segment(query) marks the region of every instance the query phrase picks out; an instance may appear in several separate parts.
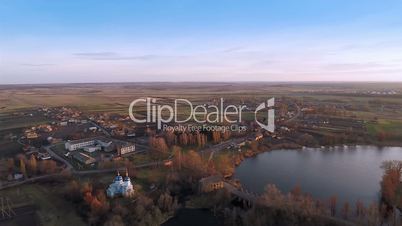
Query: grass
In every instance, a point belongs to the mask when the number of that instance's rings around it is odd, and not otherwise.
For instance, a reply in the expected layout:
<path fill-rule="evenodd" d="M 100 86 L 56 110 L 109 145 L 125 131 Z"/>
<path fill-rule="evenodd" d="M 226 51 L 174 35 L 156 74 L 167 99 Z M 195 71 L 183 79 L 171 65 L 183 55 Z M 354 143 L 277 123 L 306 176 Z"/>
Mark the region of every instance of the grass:
<path fill-rule="evenodd" d="M 9 141 L 3 140 L 1 141 L 0 142 L 0 158 L 10 158 L 15 156 L 16 154 L 21 153 L 22 153 L 22 146 L 15 141 Z"/>
<path fill-rule="evenodd" d="M 375 123 L 371 122 L 367 124 L 367 128 L 370 135 L 375 136 L 380 132 L 384 132 L 392 139 L 401 139 L 402 137 L 402 120 L 388 120 L 382 119 Z"/>
<path fill-rule="evenodd" d="M 77 215 L 73 205 L 65 200 L 61 195 L 59 191 L 59 187 L 51 185 L 49 186 L 34 184 L 30 184 L 28 185 L 24 185 L 17 188 L 13 188 L 2 191 L 0 191 L 0 196 L 17 197 L 16 199 L 22 195 L 29 198 L 30 203 L 34 204 L 38 207 L 37 214 L 40 220 L 41 225 L 48 226 L 58 225 L 59 226 L 68 226 L 72 225 L 77 226 L 86 225 L 78 215 Z"/>
<path fill-rule="evenodd" d="M 164 181 L 169 170 L 168 168 L 161 167 L 159 168 L 155 168 L 143 169 L 138 171 L 136 177 L 136 183 L 138 183 L 142 185 L 148 185 L 148 186 L 153 183 L 163 182 Z"/>

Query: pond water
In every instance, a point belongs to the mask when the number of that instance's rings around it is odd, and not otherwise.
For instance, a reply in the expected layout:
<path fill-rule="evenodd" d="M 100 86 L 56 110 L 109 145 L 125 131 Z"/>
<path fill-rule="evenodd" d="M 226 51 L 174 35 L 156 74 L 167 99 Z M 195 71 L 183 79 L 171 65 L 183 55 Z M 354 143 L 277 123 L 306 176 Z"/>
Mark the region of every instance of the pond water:
<path fill-rule="evenodd" d="M 308 148 L 301 150 L 279 150 L 262 153 L 252 158 L 245 159 L 236 169 L 234 177 L 240 180 L 243 186 L 248 190 L 253 192 L 260 193 L 264 191 L 264 187 L 268 184 L 275 184 L 282 192 L 288 192 L 297 185 L 300 185 L 303 191 L 309 193 L 315 198 L 322 199 L 326 199 L 333 195 L 337 195 L 340 202 L 348 201 L 352 204 L 359 199 L 367 204 L 379 201 L 380 187 L 380 183 L 383 171 L 380 167 L 385 160 L 402 160 L 402 147 L 393 147 L 379 148 L 372 146 L 357 146 L 355 147 L 348 147 L 328 148 L 318 149 Z"/>

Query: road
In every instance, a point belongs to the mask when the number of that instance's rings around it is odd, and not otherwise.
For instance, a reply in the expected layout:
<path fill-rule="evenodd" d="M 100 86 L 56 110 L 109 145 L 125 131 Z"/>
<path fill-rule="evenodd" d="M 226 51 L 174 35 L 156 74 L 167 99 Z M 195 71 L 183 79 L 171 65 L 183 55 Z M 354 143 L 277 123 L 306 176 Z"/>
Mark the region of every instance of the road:
<path fill-rule="evenodd" d="M 95 122 L 92 120 L 91 121 L 88 117 L 87 121 L 88 119 L 90 123 L 99 129 L 102 130 L 102 131 L 106 136 L 111 137 L 110 131 L 109 133 L 103 126 L 99 125 Z"/>
<path fill-rule="evenodd" d="M 57 154 L 51 149 L 52 145 L 48 145 L 50 146 L 43 146 L 43 147 L 52 157 L 53 158 L 64 163 L 66 165 L 66 169 L 69 170 L 74 170 L 74 169 L 70 162 L 65 159 Z"/>
<path fill-rule="evenodd" d="M 30 178 L 20 181 L 9 183 L 0 186 L 0 190 L 8 188 L 17 186 L 28 183 L 32 183 L 38 181 L 45 180 L 50 178 L 57 177 L 61 176 L 61 173 L 56 173 L 54 174 L 50 174 L 39 176 L 34 177 Z"/>
<path fill-rule="evenodd" d="M 46 180 L 51 178 L 62 177 L 64 171 L 58 173 L 52 174 L 43 175 L 30 178 L 20 181 L 9 183 L 4 185 L 0 185 L 0 190 L 17 186 L 29 183 L 38 182 L 36 181 Z M 65 168 L 67 169 L 74 175 L 85 175 L 103 173 L 109 173 L 119 171 L 123 171 L 127 169 L 124 167 L 108 169 L 98 169 L 94 170 L 78 171 L 73 168 L 72 167 L 70 163 L 70 167 Z M 163 166 L 165 160 L 159 160 L 161 161 L 156 161 L 137 165 L 133 166 L 138 169 L 150 167 L 155 166 Z"/>

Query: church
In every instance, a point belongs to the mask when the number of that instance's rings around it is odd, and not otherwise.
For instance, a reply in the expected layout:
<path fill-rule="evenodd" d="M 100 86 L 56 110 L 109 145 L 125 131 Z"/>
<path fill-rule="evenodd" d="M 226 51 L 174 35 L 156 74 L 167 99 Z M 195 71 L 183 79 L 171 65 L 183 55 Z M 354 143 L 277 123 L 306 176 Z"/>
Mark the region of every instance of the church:
<path fill-rule="evenodd" d="M 114 180 L 112 184 L 110 184 L 107 190 L 107 196 L 111 198 L 118 196 L 129 197 L 131 197 L 134 193 L 133 185 L 132 185 L 127 169 L 126 171 L 126 175 L 123 180 L 123 177 L 119 174 L 121 173 L 117 172 L 117 175 Z"/>

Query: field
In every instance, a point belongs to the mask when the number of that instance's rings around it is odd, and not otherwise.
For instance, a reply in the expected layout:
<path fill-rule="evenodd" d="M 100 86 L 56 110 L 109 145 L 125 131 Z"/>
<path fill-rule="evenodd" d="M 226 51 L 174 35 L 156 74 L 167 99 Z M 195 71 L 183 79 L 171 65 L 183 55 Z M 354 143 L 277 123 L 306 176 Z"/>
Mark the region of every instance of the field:
<path fill-rule="evenodd" d="M 339 112 L 338 117 L 347 117 L 366 121 L 367 129 L 370 135 L 374 136 L 381 131 L 388 132 L 393 139 L 401 138 L 399 127 L 402 123 L 402 83 L 258 83 L 249 82 L 245 83 L 129 83 L 91 84 L 17 85 L 0 85 L 0 137 L 4 137 L 11 133 L 17 134 L 27 127 L 44 123 L 49 123 L 49 119 L 38 114 L 34 109 L 38 107 L 55 107 L 68 106 L 88 114 L 93 113 L 118 113 L 128 117 L 128 106 L 134 99 L 149 97 L 157 98 L 158 104 L 173 104 L 175 98 L 184 98 L 190 100 L 194 104 L 217 104 L 222 97 L 225 103 L 237 105 L 244 104 L 252 108 L 272 97 L 275 97 L 280 100 L 289 99 L 285 104 L 293 105 L 297 102 L 300 106 L 333 107 Z M 14 144 L 3 143 L 0 147 L 0 155 L 6 156 L 18 147 Z M 134 114 L 143 116 L 147 113 L 143 106 L 134 108 Z M 179 106 L 179 116 L 188 115 L 188 106 Z M 253 120 L 254 112 L 245 112 L 242 119 Z M 373 91 L 378 92 L 393 91 L 394 95 L 373 95 Z"/>
<path fill-rule="evenodd" d="M 73 225 L 75 226 L 86 225 L 76 213 L 76 211 L 73 207 L 72 204 L 64 200 L 65 199 L 59 195 L 61 195 L 59 187 L 47 184 L 42 185 L 34 184 L 24 185 L 19 187 L 0 191 L 0 196 L 8 197 L 12 200 L 14 204 L 21 204 L 26 203 L 30 204 L 34 203 L 37 208 L 37 216 L 41 224 L 41 225 L 48 226 L 58 225 L 62 226 Z"/>
<path fill-rule="evenodd" d="M 357 144 L 402 145 L 402 83 L 383 83 L 379 84 L 365 83 L 341 83 L 337 84 L 313 83 L 193 83 L 129 83 L 127 84 L 80 84 L 24 86 L 20 85 L 0 86 L 0 158 L 14 157 L 22 151 L 22 145 L 17 142 L 24 130 L 32 126 L 49 123 L 53 120 L 40 115 L 36 109 L 42 107 L 69 107 L 82 112 L 84 116 L 99 118 L 110 124 L 126 123 L 130 102 L 138 98 L 152 97 L 157 99 L 158 104 L 173 104 L 175 98 L 184 98 L 190 100 L 194 105 L 209 104 L 217 105 L 222 97 L 226 104 L 246 105 L 251 108 L 241 117 L 253 123 L 255 107 L 273 97 L 277 100 L 274 113 L 280 116 L 279 132 L 274 134 L 285 139 L 264 136 L 266 147 L 287 143 L 305 145 L 326 145 Z M 0 191 L 0 196 L 10 197 L 16 203 L 34 204 L 37 213 L 22 220 L 29 221 L 35 219 L 45 225 L 86 225 L 76 211 L 74 204 L 65 200 L 60 183 L 46 183 L 23 185 L 17 188 Z M 157 186 L 166 180 L 169 168 L 150 168 L 133 170 L 129 174 L 138 193 L 152 193 L 151 187 Z M 81 182 L 90 182 L 106 188 L 113 180 L 115 173 L 106 173 L 76 176 L 75 179 Z M 93 124 L 90 123 L 61 126 L 48 135 L 57 138 L 66 139 L 71 134 L 81 132 Z M 143 153 L 127 156 L 131 163 L 137 165 L 168 158 L 169 153 L 152 154 Z M 52 148 L 61 156 L 66 152 L 62 141 Z M 372 91 L 392 90 L 394 94 L 373 95 Z M 146 116 L 145 106 L 134 109 L 137 115 Z M 189 114 L 189 109 L 181 106 L 178 113 L 182 116 Z M 141 126 L 131 122 L 124 126 L 131 127 Z M 137 138 L 137 144 L 147 145 L 147 140 L 141 143 L 141 139 Z M 122 115 L 114 119 L 108 118 L 115 113 Z M 223 155 L 234 153 L 228 150 L 219 153 Z M 265 117 L 267 112 L 263 111 L 257 117 Z M 185 152 L 194 147 L 183 146 Z M 295 120 L 291 120 L 287 114 L 294 115 Z M 71 161 L 77 170 L 77 161 Z M 92 133 L 84 136 L 96 136 Z M 308 109 L 313 109 L 310 114 Z"/>
<path fill-rule="evenodd" d="M 400 120 L 379 120 L 378 123 L 370 123 L 367 125 L 368 131 L 373 136 L 381 132 L 385 133 L 385 136 L 390 136 L 389 139 L 395 140 L 402 139 L 402 121 Z"/>
<path fill-rule="evenodd" d="M 297 99 L 301 101 L 313 101 L 317 103 L 336 104 L 345 103 L 351 106 L 349 110 L 362 117 L 370 117 L 374 115 L 379 115 L 383 117 L 396 117 L 402 119 L 401 109 L 402 103 L 402 83 L 336 83 L 332 84 L 318 83 L 197 83 L 133 83 L 117 84 L 76 84 L 54 85 L 38 85 L 32 86 L 16 85 L 0 86 L 0 130 L 15 128 L 42 122 L 47 119 L 34 116 L 24 117 L 12 115 L 23 110 L 28 114 L 27 109 L 45 106 L 70 106 L 86 112 L 103 112 L 128 114 L 128 105 L 136 98 L 153 97 L 158 99 L 158 103 L 165 104 L 172 104 L 175 98 L 187 98 L 195 104 L 206 104 L 224 98 L 226 103 L 240 104 L 244 103 L 255 104 L 273 97 L 288 97 Z M 369 95 L 365 93 L 373 90 L 389 90 L 398 91 L 397 95 Z M 139 107 L 136 112 L 142 114 L 146 109 Z M 180 112 L 186 113 L 189 109 L 182 108 Z"/>

